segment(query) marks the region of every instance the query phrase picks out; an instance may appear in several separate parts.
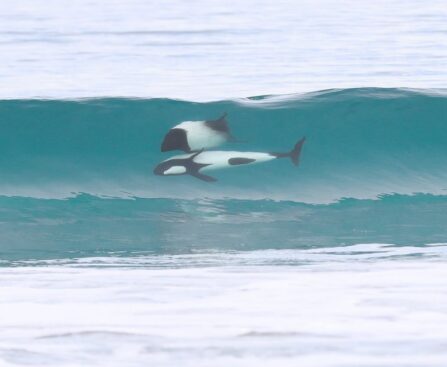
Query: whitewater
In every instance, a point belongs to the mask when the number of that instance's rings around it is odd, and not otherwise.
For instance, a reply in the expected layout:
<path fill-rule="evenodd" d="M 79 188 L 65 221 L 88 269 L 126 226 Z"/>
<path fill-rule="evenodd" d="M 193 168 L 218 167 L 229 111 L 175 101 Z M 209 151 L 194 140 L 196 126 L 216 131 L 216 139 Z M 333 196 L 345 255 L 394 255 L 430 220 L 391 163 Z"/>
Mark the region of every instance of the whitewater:
<path fill-rule="evenodd" d="M 143 363 L 160 366 L 173 366 L 179 363 L 186 366 L 297 366 L 444 366 L 447 355 L 445 346 L 447 319 L 445 311 L 446 295 L 446 245 L 439 245 L 422 248 L 373 245 L 359 245 L 351 247 L 307 250 L 272 250 L 237 253 L 158 257 L 143 255 L 131 258 L 92 258 L 83 260 L 29 263 L 10 269 L 0 269 L 2 283 L 0 287 L 2 323 L 0 356 L 4 366 L 29 365 L 88 366 L 138 366 Z"/>
<path fill-rule="evenodd" d="M 142 0 L 121 1 L 79 0 L 68 2 L 27 0 L 0 6 L 0 133 L 0 366 L 181 366 L 444 367 L 447 362 L 447 172 L 447 111 L 445 27 L 447 12 L 443 1 L 319 1 L 242 1 L 235 3 L 167 0 L 164 5 Z M 225 114 L 234 139 L 214 150 L 250 152 L 287 152 L 305 135 L 298 168 L 288 158 L 212 171 L 217 182 L 205 182 L 188 175 L 166 177 L 154 175 L 154 167 L 182 151 L 161 152 L 162 139 L 171 128 L 185 121 L 214 120 Z"/>

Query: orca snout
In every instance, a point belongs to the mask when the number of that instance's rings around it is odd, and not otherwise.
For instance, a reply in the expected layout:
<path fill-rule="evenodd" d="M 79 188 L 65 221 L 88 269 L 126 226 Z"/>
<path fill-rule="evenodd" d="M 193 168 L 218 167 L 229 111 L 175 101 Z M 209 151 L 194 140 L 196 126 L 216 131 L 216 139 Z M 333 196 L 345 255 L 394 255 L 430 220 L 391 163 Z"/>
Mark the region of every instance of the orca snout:
<path fill-rule="evenodd" d="M 156 175 L 164 175 L 165 168 L 163 164 L 159 164 L 154 168 L 153 173 Z"/>
<path fill-rule="evenodd" d="M 175 150 L 182 150 L 186 152 L 190 151 L 187 140 L 186 131 L 182 129 L 173 128 L 166 135 L 162 143 L 161 147 L 161 151 L 164 152 Z"/>

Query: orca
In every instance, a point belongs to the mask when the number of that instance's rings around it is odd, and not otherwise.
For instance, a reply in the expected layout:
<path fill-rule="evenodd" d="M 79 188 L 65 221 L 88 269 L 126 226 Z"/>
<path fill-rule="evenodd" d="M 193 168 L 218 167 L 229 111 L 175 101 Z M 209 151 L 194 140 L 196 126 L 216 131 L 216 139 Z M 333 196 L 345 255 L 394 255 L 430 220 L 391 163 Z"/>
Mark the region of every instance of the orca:
<path fill-rule="evenodd" d="M 218 179 L 203 173 L 211 170 L 241 166 L 269 161 L 280 158 L 290 158 L 294 165 L 298 167 L 301 151 L 306 138 L 301 138 L 290 152 L 282 153 L 250 152 L 224 151 L 204 151 L 204 149 L 194 153 L 175 156 L 158 164 L 153 171 L 155 175 L 166 176 L 190 175 L 206 182 L 214 182 Z"/>
<path fill-rule="evenodd" d="M 189 153 L 216 147 L 228 141 L 234 141 L 234 139 L 230 132 L 226 118 L 227 114 L 226 113 L 216 120 L 202 121 L 185 121 L 171 128 L 164 138 L 164 139 L 161 145 L 161 151 L 163 152 L 175 150 L 181 150 L 187 153 Z"/>

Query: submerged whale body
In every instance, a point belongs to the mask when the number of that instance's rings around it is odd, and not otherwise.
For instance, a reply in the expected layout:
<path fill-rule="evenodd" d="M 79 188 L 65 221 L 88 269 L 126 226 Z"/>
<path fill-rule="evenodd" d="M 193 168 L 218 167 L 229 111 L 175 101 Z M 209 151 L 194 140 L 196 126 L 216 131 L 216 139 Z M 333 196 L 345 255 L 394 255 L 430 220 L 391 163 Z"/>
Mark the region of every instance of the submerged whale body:
<path fill-rule="evenodd" d="M 201 150 L 192 154 L 186 154 L 173 157 L 160 163 L 154 170 L 154 174 L 163 176 L 182 175 L 190 175 L 204 181 L 211 182 L 217 181 L 217 179 L 202 172 L 225 168 L 229 168 L 239 166 L 264 162 L 279 158 L 290 158 L 294 165 L 298 167 L 301 151 L 306 138 L 301 138 L 290 152 L 282 153 L 250 152 L 224 151 L 207 151 Z"/>
<path fill-rule="evenodd" d="M 201 121 L 185 121 L 170 129 L 166 135 L 161 145 L 161 151 L 163 152 L 175 150 L 181 150 L 187 153 L 194 152 L 204 149 L 208 149 L 216 147 L 228 141 L 234 140 L 229 130 L 228 124 L 226 120 L 226 113 L 217 120 Z"/>

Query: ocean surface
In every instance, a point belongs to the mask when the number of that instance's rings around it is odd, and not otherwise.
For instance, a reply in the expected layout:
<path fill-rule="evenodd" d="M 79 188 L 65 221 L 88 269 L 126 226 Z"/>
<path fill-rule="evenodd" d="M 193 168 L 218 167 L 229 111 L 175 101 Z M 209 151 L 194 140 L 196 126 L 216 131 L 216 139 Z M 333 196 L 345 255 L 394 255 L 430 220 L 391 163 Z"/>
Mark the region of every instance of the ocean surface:
<path fill-rule="evenodd" d="M 0 345 L 0 366 L 111 366 L 296 367 L 446 367 L 447 361 L 447 63 L 447 6 L 441 1 L 247 1 L 224 4 L 219 1 L 111 1 L 89 0 L 58 1 L 26 0 L 0 5 Z M 225 114 L 235 140 L 215 149 L 248 152 L 288 152 L 301 137 L 306 137 L 298 168 L 286 159 L 210 172 L 217 182 L 203 182 L 189 175 L 165 177 L 153 175 L 154 166 L 180 152 L 160 152 L 160 145 L 168 129 L 185 120 L 213 120 Z"/>
<path fill-rule="evenodd" d="M 204 101 L 272 94 L 284 94 L 336 88 L 371 87 L 445 88 L 447 56 L 447 7 L 444 0 L 360 0 L 244 0 L 231 2 L 218 0 L 165 0 L 161 3 L 154 0 L 21 0 L 0 4 L 0 47 L 2 59 L 0 66 L 0 99 L 39 97 L 61 98 L 111 96 L 157 97 Z"/>

